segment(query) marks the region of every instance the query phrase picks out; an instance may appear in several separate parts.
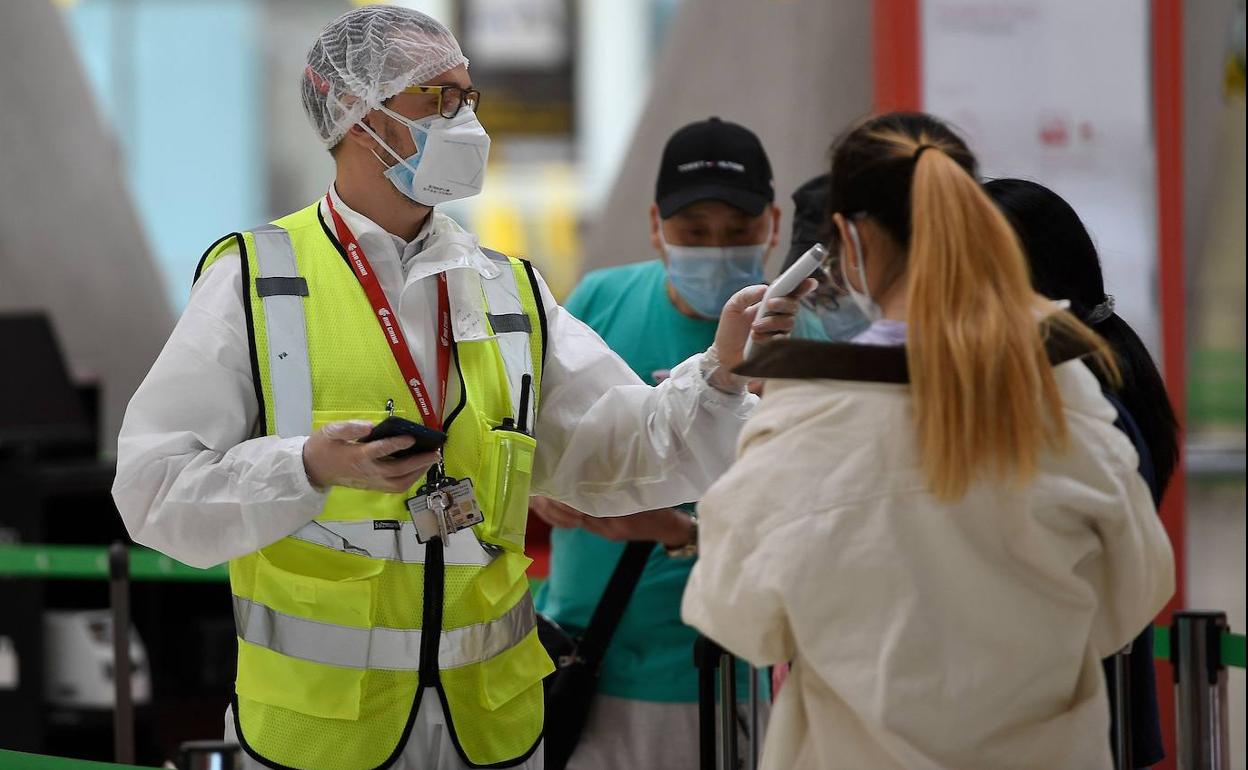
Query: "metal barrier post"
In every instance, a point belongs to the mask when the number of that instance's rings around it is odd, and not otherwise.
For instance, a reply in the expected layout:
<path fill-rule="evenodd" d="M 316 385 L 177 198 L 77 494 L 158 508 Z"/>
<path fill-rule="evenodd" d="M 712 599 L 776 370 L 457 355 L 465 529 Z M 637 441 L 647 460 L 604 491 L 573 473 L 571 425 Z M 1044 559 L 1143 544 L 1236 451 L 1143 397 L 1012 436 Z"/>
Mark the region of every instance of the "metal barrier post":
<path fill-rule="evenodd" d="M 750 754 L 748 766 L 749 770 L 758 770 L 759 754 L 761 743 L 760 715 L 759 668 L 750 665 L 749 670 L 750 731 L 749 737 L 750 743 Z"/>
<path fill-rule="evenodd" d="M 737 722 L 736 669 L 734 656 L 725 651 L 721 656 L 719 665 L 720 681 L 720 727 L 722 748 L 721 763 L 720 767 L 724 770 L 738 770 L 739 766 L 737 734 Z"/>
<path fill-rule="evenodd" d="M 715 705 L 716 670 L 722 654 L 722 649 L 707 637 L 699 635 L 694 646 L 694 663 L 698 670 L 699 692 L 699 738 L 700 770 L 717 770 L 717 759 L 715 727 L 716 720 Z"/>
<path fill-rule="evenodd" d="M 1128 662 L 1132 647 L 1130 644 L 1112 657 L 1113 687 L 1112 696 L 1113 708 L 1111 730 L 1113 755 L 1116 770 L 1134 770 L 1132 735 L 1130 666 Z"/>
<path fill-rule="evenodd" d="M 129 583 L 129 550 L 123 542 L 114 542 L 109 550 L 110 600 L 112 611 L 113 670 L 115 693 L 114 723 L 115 761 L 120 764 L 134 764 L 135 757 L 134 707 L 132 695 L 132 676 L 129 644 L 130 638 Z"/>
<path fill-rule="evenodd" d="M 1227 704 L 1227 668 L 1221 662 L 1221 637 L 1228 629 L 1226 613 L 1217 611 L 1182 611 L 1173 613 L 1173 626 L 1171 634 L 1171 658 L 1176 686 L 1177 767 L 1181 770 L 1230 770 Z"/>

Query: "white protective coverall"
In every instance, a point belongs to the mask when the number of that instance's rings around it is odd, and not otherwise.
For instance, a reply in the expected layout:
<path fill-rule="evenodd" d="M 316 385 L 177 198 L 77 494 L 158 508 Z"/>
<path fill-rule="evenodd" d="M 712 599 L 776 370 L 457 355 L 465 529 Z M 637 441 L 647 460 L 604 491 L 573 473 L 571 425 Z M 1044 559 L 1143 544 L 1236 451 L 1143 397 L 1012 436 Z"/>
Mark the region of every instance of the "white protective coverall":
<path fill-rule="evenodd" d="M 253 552 L 294 532 L 319 514 L 327 494 L 310 486 L 301 458 L 305 437 L 257 436 L 259 412 L 252 379 L 237 253 L 224 255 L 196 284 L 187 307 L 157 361 L 131 401 L 119 437 L 114 499 L 133 539 L 195 567 L 208 567 Z M 758 401 L 752 394 L 728 395 L 706 384 L 696 356 L 677 367 L 660 387 L 648 387 L 590 329 L 558 306 L 543 280 L 540 288 L 548 322 L 548 345 L 535 432 L 538 442 L 532 493 L 552 497 L 596 516 L 620 515 L 696 500 L 731 462 L 736 436 Z M 452 219 L 434 211 L 419 236 L 407 245 L 343 203 L 331 187 L 334 203 L 370 260 L 422 372 L 435 371 L 436 274 L 448 269 L 488 269 L 486 260 Z M 413 757 L 440 757 L 438 768 L 462 767 L 445 729 L 437 728 L 443 716 L 436 696 L 422 705 L 413 734 Z M 460 384 L 453 367 L 446 400 L 457 404 Z M 542 767 L 540 749 L 525 766 Z M 431 746 L 416 746 L 425 734 Z"/>
<path fill-rule="evenodd" d="M 1054 368 L 1070 433 L 1067 451 L 1041 453 L 1037 474 L 1027 485 L 980 480 L 955 504 L 932 497 L 919 467 L 908 385 L 842 380 L 768 380 L 764 401 L 741 435 L 739 460 L 700 501 L 700 556 L 683 597 L 683 620 L 758 666 L 793 661 L 792 672 L 774 704 L 762 763 L 769 770 L 999 770 L 1003 768 L 1110 770 L 1109 707 L 1100 661 L 1133 640 L 1174 591 L 1173 556 L 1131 443 L 1113 424 L 1116 415 L 1087 366 L 1076 360 Z"/>

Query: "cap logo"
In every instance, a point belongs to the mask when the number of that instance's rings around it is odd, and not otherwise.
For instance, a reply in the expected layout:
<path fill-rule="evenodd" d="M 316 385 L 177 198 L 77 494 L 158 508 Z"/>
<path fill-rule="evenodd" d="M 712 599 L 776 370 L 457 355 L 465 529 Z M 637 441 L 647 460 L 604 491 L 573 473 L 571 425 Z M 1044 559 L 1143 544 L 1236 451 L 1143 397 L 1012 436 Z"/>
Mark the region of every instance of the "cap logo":
<path fill-rule="evenodd" d="M 686 173 L 694 171 L 713 168 L 732 171 L 740 173 L 744 173 L 746 169 L 744 165 L 738 162 L 723 160 L 699 160 L 681 164 L 677 166 L 677 171 L 681 173 Z"/>

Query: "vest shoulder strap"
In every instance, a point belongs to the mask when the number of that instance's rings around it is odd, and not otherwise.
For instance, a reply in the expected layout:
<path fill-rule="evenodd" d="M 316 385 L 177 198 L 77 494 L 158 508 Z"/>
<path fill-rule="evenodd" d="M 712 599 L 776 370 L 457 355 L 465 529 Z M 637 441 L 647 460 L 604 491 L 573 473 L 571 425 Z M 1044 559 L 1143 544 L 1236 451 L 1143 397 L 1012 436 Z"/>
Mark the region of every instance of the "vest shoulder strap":
<path fill-rule="evenodd" d="M 214 241 L 205 251 L 198 262 L 193 276 L 192 285 L 198 282 L 200 276 L 226 252 L 233 248 L 237 249 L 241 254 L 245 248 L 243 244 L 243 236 L 241 232 L 231 232 Z"/>
<path fill-rule="evenodd" d="M 546 309 L 534 267 L 530 261 L 522 258 L 510 258 L 501 252 L 484 247 L 479 247 L 483 254 L 493 261 L 501 263 L 505 265 L 519 263 L 523 270 L 529 287 L 538 318 L 538 327 L 540 342 L 540 358 L 544 364 L 546 357 L 547 335 Z M 501 331 L 496 326 L 494 331 Z"/>
<path fill-rule="evenodd" d="M 304 299 L 310 295 L 307 281 L 300 273 L 290 232 L 276 223 L 251 230 L 252 260 L 255 271 L 254 283 L 248 286 L 249 303 L 261 303 L 263 310 L 265 353 L 269 387 L 272 394 L 273 426 L 276 434 L 282 437 L 311 435 L 313 420 L 312 378 L 308 346 Z"/>
<path fill-rule="evenodd" d="M 548 342 L 547 312 L 534 267 L 529 260 L 519 259 L 525 271 L 528 280 L 537 312 L 539 322 L 540 344 L 540 361 L 545 364 Z"/>
<path fill-rule="evenodd" d="M 200 276 L 224 254 L 232 249 L 236 249 L 245 260 L 246 256 L 245 235 L 276 226 L 286 230 L 291 231 L 310 226 L 317 226 L 319 219 L 316 212 L 319 201 L 273 222 L 247 231 L 231 232 L 214 241 L 201 256 L 194 273 L 192 285 L 199 280 Z"/>
<path fill-rule="evenodd" d="M 523 259 L 509 257 L 496 250 L 480 247 L 482 253 L 504 271 L 495 279 L 483 281 L 488 307 L 487 319 L 497 340 L 511 386 L 513 406 L 518 412 L 521 402 L 519 386 L 523 375 L 529 375 L 531 380 L 529 425 L 534 425 L 540 396 L 540 386 L 547 345 L 547 318 L 539 283 L 531 264 Z"/>

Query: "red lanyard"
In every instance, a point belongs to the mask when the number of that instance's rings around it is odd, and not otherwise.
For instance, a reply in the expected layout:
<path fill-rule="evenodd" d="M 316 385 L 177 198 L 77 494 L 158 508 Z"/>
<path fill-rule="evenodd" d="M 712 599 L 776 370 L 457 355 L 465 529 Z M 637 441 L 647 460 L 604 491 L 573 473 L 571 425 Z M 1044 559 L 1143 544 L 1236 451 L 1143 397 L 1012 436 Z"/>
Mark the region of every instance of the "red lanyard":
<path fill-rule="evenodd" d="M 425 384 L 416 365 L 397 318 L 386 298 L 373 270 L 357 240 L 334 207 L 331 197 L 327 194 L 326 201 L 333 220 L 338 238 L 348 257 L 348 262 L 372 305 L 383 333 L 390 345 L 390 349 L 419 410 L 425 426 L 440 431 L 442 424 L 441 416 L 433 411 Z M 438 273 L 438 350 L 439 404 L 444 405 L 449 374 L 451 339 L 451 321 L 446 273 Z"/>

